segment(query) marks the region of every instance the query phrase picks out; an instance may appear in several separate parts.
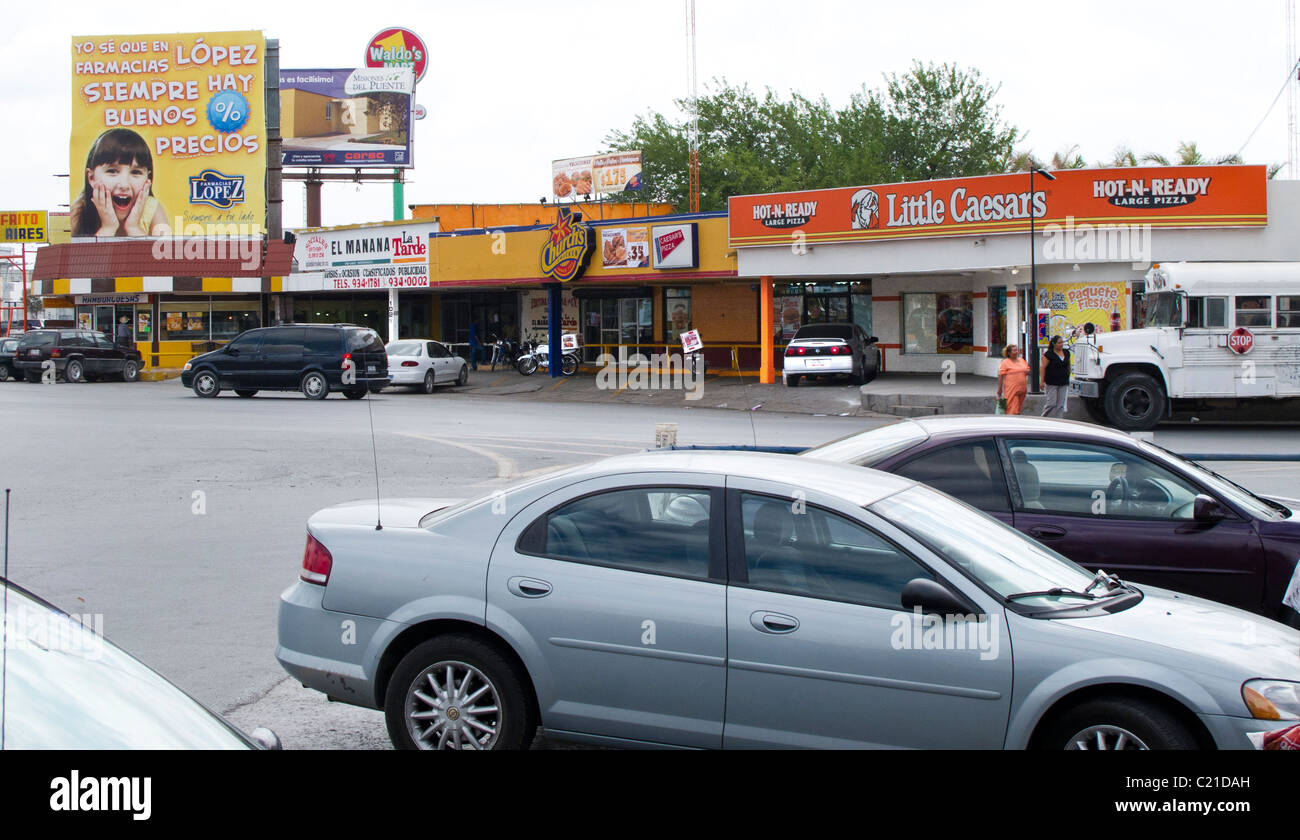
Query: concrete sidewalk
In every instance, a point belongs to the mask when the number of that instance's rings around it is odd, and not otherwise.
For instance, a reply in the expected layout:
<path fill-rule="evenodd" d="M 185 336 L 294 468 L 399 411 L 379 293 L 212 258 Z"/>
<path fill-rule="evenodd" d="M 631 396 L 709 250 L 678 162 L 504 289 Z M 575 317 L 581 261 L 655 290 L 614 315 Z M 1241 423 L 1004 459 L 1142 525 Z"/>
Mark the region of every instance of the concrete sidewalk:
<path fill-rule="evenodd" d="M 949 383 L 938 374 L 920 374 L 886 373 L 861 388 L 861 400 L 864 410 L 880 414 L 908 417 L 961 414 L 993 414 L 995 409 L 997 384 L 996 378 L 957 373 Z M 1022 410 L 1023 415 L 1041 415 L 1044 396 L 1029 394 Z M 1067 419 L 1090 420 L 1080 400 L 1072 399 L 1067 402 Z"/>

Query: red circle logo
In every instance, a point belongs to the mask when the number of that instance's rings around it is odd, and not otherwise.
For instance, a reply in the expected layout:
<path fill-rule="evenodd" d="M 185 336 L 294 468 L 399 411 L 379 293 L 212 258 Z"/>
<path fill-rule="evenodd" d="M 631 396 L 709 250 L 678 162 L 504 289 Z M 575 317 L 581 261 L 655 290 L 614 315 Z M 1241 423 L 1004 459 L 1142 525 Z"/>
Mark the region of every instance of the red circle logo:
<path fill-rule="evenodd" d="M 413 68 L 417 82 L 422 78 L 427 68 L 428 54 L 427 48 L 420 37 L 410 30 L 395 27 L 382 30 L 367 43 L 364 66 L 368 68 L 380 68 L 409 67 Z"/>
<path fill-rule="evenodd" d="M 1228 334 L 1228 348 L 1239 355 L 1248 353 L 1253 348 L 1254 338 L 1252 333 L 1247 329 L 1243 327 L 1239 327 Z"/>

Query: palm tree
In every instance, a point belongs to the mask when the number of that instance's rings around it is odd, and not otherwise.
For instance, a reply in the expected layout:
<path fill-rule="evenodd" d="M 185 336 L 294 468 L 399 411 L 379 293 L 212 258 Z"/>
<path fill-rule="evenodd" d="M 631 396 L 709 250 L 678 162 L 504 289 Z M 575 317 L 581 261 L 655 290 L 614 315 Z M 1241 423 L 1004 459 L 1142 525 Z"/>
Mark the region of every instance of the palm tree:
<path fill-rule="evenodd" d="M 1151 163 L 1162 166 L 1179 165 L 1238 165 L 1244 163 L 1240 155 L 1234 154 L 1213 158 L 1207 158 L 1198 150 L 1196 142 L 1179 142 L 1177 149 L 1176 162 L 1172 163 L 1166 156 L 1156 153 L 1147 153 L 1140 158 L 1143 163 Z"/>

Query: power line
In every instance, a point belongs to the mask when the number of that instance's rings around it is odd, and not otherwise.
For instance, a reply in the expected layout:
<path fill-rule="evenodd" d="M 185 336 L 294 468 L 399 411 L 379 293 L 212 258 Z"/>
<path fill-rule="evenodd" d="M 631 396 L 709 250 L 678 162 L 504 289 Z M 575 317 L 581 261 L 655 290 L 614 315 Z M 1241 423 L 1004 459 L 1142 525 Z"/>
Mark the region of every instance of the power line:
<path fill-rule="evenodd" d="M 1297 67 L 1300 67 L 1300 61 L 1296 61 L 1289 69 L 1285 81 L 1262 118 L 1238 150 L 1237 155 L 1239 157 L 1271 113 L 1278 101 L 1291 83 L 1293 75 L 1297 72 Z"/>

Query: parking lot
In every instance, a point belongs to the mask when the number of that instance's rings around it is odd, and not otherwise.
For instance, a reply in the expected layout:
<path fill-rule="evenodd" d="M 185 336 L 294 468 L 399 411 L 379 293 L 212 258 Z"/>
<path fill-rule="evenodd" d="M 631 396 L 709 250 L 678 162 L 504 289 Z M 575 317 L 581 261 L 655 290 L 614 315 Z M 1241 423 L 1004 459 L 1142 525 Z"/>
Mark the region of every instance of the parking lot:
<path fill-rule="evenodd" d="M 0 414 L 6 422 L 0 486 L 13 488 L 9 556 L 10 578 L 71 612 L 101 614 L 106 635 L 213 708 L 243 727 L 270 726 L 290 748 L 387 748 L 382 713 L 332 704 L 289 680 L 274 659 L 277 596 L 298 574 L 307 517 L 322 506 L 375 496 L 377 461 L 379 491 L 385 497 L 478 495 L 530 474 L 653 446 L 656 422 L 676 422 L 682 444 L 812 445 L 893 420 L 693 407 L 674 399 L 655 405 L 595 404 L 446 390 L 430 395 L 387 391 L 368 400 L 311 402 L 294 393 L 201 400 L 174 381 L 156 383 L 0 384 Z M 1300 429 L 1176 427 L 1156 431 L 1154 440 L 1171 449 L 1196 452 L 1264 453 L 1300 450 Z M 1258 491 L 1294 496 L 1294 464 L 1248 462 L 1214 465 L 1220 472 Z"/>

